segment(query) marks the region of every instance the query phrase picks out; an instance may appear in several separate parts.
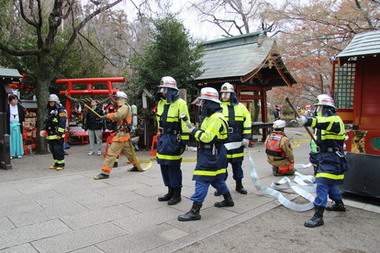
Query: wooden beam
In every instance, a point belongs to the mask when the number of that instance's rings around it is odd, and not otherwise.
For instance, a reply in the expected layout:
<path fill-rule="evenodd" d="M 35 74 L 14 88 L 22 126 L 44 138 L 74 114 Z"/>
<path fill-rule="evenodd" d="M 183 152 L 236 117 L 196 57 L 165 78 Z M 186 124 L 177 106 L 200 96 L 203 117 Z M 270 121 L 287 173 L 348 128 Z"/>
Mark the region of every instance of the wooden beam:
<path fill-rule="evenodd" d="M 262 99 L 262 96 L 260 95 L 251 95 L 241 94 L 240 97 L 240 99 L 244 100 L 245 99 L 253 100 L 256 99 Z"/>

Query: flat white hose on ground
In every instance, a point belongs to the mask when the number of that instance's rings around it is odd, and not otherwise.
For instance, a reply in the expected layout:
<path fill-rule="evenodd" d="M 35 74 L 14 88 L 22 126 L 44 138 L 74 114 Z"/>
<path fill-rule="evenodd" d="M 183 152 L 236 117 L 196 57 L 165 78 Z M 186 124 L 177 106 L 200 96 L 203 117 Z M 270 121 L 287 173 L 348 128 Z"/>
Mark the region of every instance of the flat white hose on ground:
<path fill-rule="evenodd" d="M 313 202 L 315 198 L 310 192 L 315 192 L 315 184 L 308 184 L 305 182 L 314 183 L 314 176 L 306 176 L 296 172 L 295 175 L 294 183 L 287 177 L 283 177 L 280 181 L 272 183 L 271 187 L 261 186 L 256 170 L 255 164 L 251 154 L 251 150 L 248 150 L 249 156 L 249 164 L 250 174 L 253 184 L 257 190 L 265 193 L 277 199 L 281 204 L 290 209 L 294 211 L 306 211 L 312 209 L 314 206 Z M 305 204 L 298 204 L 291 201 L 286 198 L 280 191 L 288 190 L 291 189 L 304 198 L 310 201 Z M 226 143 L 225 145 L 227 149 L 235 149 L 241 147 L 241 142 L 233 142 L 231 143 Z M 296 168 L 306 168 L 310 166 L 307 165 L 297 164 Z"/>

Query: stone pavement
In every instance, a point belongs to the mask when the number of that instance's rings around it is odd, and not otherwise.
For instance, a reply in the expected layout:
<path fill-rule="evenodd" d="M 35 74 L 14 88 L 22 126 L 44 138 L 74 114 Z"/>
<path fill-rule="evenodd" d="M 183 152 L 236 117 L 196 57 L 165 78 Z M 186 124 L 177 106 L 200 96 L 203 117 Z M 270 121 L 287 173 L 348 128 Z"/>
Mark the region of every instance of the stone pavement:
<path fill-rule="evenodd" d="M 177 216 L 188 211 L 192 203 L 188 199 L 194 191 L 194 183 L 191 179 L 195 162 L 187 162 L 182 165 L 183 179 L 182 202 L 174 206 L 169 206 L 164 202 L 158 202 L 157 197 L 166 192 L 162 182 L 159 166 L 154 161 L 152 168 L 144 172 L 127 172 L 128 165 L 124 161 L 120 163 L 121 167 L 115 169 L 108 180 L 94 181 L 91 177 L 98 174 L 103 158 L 96 156 L 87 157 L 87 146 L 71 146 L 67 151 L 65 171 L 56 171 L 47 169 L 52 160 L 51 155 L 33 155 L 13 160 L 13 170 L 8 171 L 0 170 L 0 252 L 196 252 L 224 252 L 228 250 L 235 252 L 277 252 L 281 250 L 285 252 L 378 252 L 380 241 L 378 235 L 380 231 L 380 207 L 360 202 L 345 200 L 350 207 L 347 213 L 326 214 L 324 226 L 314 229 L 303 228 L 303 222 L 312 216 L 312 211 L 297 213 L 280 206 L 276 200 L 257 191 L 250 180 L 247 158 L 244 163 L 245 177 L 243 182 L 249 194 L 243 196 L 234 191 L 235 184 L 231 178 L 227 181 L 235 203 L 235 207 L 217 208 L 212 205 L 222 198 L 213 196 L 214 189 L 211 189 L 201 210 L 201 221 L 183 222 L 177 221 Z M 262 143 L 251 148 L 262 185 L 267 185 L 279 179 L 272 176 L 270 167 L 267 163 Z M 308 142 L 301 142 L 300 147 L 295 149 L 296 163 L 308 163 Z M 294 133 L 302 132 L 302 128 L 287 130 L 288 135 L 294 139 L 308 139 Z M 148 159 L 149 151 L 138 151 L 138 156 L 142 159 Z M 185 154 L 185 158 L 195 158 L 196 153 L 188 149 Z M 278 243 L 278 238 L 289 238 L 289 242 L 284 245 Z M 311 168 L 299 171 L 304 174 L 312 174 Z M 297 195 L 287 194 L 288 198 L 294 199 Z"/>

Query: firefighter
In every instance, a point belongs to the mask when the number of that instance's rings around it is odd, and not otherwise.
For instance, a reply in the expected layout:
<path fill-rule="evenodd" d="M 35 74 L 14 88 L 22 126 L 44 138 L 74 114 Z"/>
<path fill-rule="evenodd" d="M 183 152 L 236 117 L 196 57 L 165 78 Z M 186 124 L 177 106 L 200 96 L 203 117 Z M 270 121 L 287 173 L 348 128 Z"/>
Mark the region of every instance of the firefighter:
<path fill-rule="evenodd" d="M 143 171 L 139 162 L 137 158 L 133 147 L 130 140 L 131 136 L 130 135 L 132 116 L 131 109 L 127 102 L 128 97 L 125 93 L 121 91 L 117 91 L 115 95 L 115 101 L 117 109 L 115 113 L 109 113 L 101 117 L 103 119 L 107 119 L 118 122 L 117 123 L 115 134 L 112 139 L 112 142 L 108 149 L 100 174 L 94 177 L 95 181 L 96 180 L 108 179 L 118 155 L 122 152 L 134 166 L 130 171 Z"/>
<path fill-rule="evenodd" d="M 157 143 L 157 161 L 161 168 L 161 172 L 164 184 L 168 189 L 168 193 L 162 196 L 158 197 L 158 201 L 168 201 L 168 205 L 175 205 L 181 201 L 182 175 L 181 167 L 182 155 L 189 140 L 189 131 L 185 122 L 182 121 L 179 116 L 183 113 L 189 117 L 189 114 L 186 102 L 178 96 L 178 91 L 177 84 L 174 78 L 169 76 L 164 76 L 161 80 L 156 98 L 158 100 L 157 113 L 157 120 L 159 133 Z"/>
<path fill-rule="evenodd" d="M 348 163 L 345 157 L 343 148 L 345 137 L 345 128 L 342 119 L 336 113 L 336 108 L 333 100 L 328 94 L 323 94 L 317 96 L 316 109 L 316 115 L 312 117 L 306 117 L 302 116 L 296 119 L 300 125 L 310 126 L 316 128 L 316 138 L 318 166 L 316 176 L 317 189 L 316 192 L 317 195 L 314 202 L 315 210 L 314 216 L 309 220 L 305 222 L 304 226 L 313 228 L 324 224 L 323 217 L 324 210 L 333 211 L 339 211 L 344 212 L 346 209 L 342 200 L 342 196 L 336 185 L 343 183 L 344 173 L 348 168 Z M 326 208 L 328 197 L 334 201 L 333 205 Z"/>
<path fill-rule="evenodd" d="M 193 180 L 195 180 L 195 192 L 190 198 L 193 202 L 192 208 L 186 214 L 178 216 L 178 221 L 189 221 L 201 219 L 200 210 L 207 194 L 210 184 L 220 193 L 224 196 L 224 201 L 214 203 L 214 207 L 233 207 L 234 203 L 225 181 L 227 160 L 227 151 L 224 144 L 228 136 L 228 124 L 222 112 L 221 104 L 218 92 L 213 88 L 207 87 L 201 89 L 201 94 L 199 98 L 201 109 L 201 124 L 199 128 L 195 128 L 193 124 L 188 121 L 189 130 L 194 137 L 199 143 L 199 148 L 197 154 L 197 162 L 196 167 L 193 173 Z"/>
<path fill-rule="evenodd" d="M 228 167 L 228 163 L 230 163 L 232 167 L 233 174 L 233 178 L 236 182 L 235 190 L 242 194 L 247 194 L 247 192 L 244 188 L 242 182 L 244 175 L 242 168 L 242 164 L 244 157 L 244 147 L 248 147 L 249 142 L 249 138 L 251 138 L 251 129 L 252 125 L 250 112 L 248 110 L 244 105 L 238 102 L 236 94 L 233 85 L 229 83 L 224 83 L 221 88 L 220 92 L 222 101 L 221 106 L 223 109 L 223 114 L 228 122 L 229 128 L 228 138 L 227 142 L 242 142 L 242 146 L 236 149 L 228 150 L 227 153 L 227 163 L 226 168 Z M 215 195 L 220 195 L 216 191 Z"/>
<path fill-rule="evenodd" d="M 274 131 L 268 136 L 265 142 L 266 148 L 265 153 L 266 151 L 268 162 L 272 166 L 273 174 L 275 176 L 287 175 L 291 175 L 295 173 L 294 164 L 294 157 L 292 149 L 289 140 L 285 135 L 284 130 L 286 123 L 284 120 L 276 120 L 273 124 Z"/>
<path fill-rule="evenodd" d="M 47 110 L 44 123 L 46 128 L 42 132 L 46 132 L 46 139 L 48 140 L 49 148 L 54 160 L 54 165 L 49 167 L 50 169 L 54 169 L 58 171 L 63 170 L 65 166 L 65 162 L 64 155 L 65 155 L 64 148 L 64 142 L 66 122 L 67 117 L 66 111 L 62 106 L 57 95 L 55 94 L 50 94 L 48 99 Z M 41 133 L 41 137 L 45 134 Z"/>

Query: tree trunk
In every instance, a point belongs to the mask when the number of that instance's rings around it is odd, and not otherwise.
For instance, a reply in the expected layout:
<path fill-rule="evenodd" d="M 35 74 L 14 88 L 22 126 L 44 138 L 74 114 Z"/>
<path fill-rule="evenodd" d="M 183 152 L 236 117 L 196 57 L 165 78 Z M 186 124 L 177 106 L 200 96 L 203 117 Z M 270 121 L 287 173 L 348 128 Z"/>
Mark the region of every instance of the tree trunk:
<path fill-rule="evenodd" d="M 41 137 L 39 134 L 40 131 L 44 130 L 44 121 L 47 108 L 47 104 L 49 93 L 49 89 L 52 78 L 52 73 L 49 72 L 50 67 L 48 61 L 48 55 L 41 55 L 39 61 L 40 61 L 38 74 L 37 75 L 36 98 L 37 96 L 37 128 L 38 132 L 37 137 L 37 145 L 36 154 L 45 154 L 48 152 L 47 147 L 47 142 L 45 137 Z"/>

